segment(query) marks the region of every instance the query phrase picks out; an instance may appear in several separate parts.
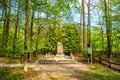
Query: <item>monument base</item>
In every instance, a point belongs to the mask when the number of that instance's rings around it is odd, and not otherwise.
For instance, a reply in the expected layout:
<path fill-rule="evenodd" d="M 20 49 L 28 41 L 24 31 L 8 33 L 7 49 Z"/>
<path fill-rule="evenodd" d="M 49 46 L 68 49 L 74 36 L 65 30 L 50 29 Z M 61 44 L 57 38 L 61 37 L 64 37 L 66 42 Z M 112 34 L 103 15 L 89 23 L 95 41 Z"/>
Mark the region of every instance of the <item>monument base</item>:
<path fill-rule="evenodd" d="M 56 56 L 55 57 L 59 60 L 64 60 L 65 59 L 65 55 L 63 54 L 56 54 Z"/>
<path fill-rule="evenodd" d="M 63 54 L 56 54 L 56 56 L 60 57 L 58 56 L 62 57 L 60 56 L 66 56 Z"/>

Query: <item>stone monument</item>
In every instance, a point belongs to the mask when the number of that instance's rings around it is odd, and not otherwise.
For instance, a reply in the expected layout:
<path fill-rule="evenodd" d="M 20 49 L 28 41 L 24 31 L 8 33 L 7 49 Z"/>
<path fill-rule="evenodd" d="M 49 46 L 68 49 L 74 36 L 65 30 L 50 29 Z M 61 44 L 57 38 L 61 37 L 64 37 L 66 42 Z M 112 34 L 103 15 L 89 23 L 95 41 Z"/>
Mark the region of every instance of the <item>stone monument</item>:
<path fill-rule="evenodd" d="M 61 63 L 75 63 L 74 57 L 73 53 L 70 54 L 70 58 L 66 56 L 65 55 L 64 53 L 63 46 L 62 42 L 57 42 L 57 52 L 56 56 L 54 55 L 50 57 L 47 57 L 51 54 L 50 53 L 46 54 L 45 60 L 41 60 L 40 63 L 48 63 L 46 64 L 50 63 L 48 64 L 53 63 L 58 63 L 56 64 Z"/>
<path fill-rule="evenodd" d="M 60 42 L 58 42 L 57 45 L 57 54 L 56 55 L 57 59 L 62 60 L 64 60 L 64 56 L 63 49 L 63 44 Z"/>
<path fill-rule="evenodd" d="M 63 55 L 63 46 L 61 42 L 58 42 L 57 45 L 57 55 L 61 55 L 59 56 Z"/>

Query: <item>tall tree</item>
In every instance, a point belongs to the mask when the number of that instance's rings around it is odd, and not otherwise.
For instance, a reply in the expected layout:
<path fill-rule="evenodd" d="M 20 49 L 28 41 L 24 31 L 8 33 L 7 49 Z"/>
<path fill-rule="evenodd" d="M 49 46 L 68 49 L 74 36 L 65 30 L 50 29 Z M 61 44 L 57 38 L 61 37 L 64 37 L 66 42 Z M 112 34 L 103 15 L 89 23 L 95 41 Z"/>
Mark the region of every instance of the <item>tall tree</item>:
<path fill-rule="evenodd" d="M 3 47 L 4 45 L 6 49 L 7 48 L 8 42 L 9 31 L 10 23 L 10 18 L 11 10 L 11 6 L 12 0 L 6 1 L 8 0 L 4 0 L 3 3 L 4 10 L 4 14 L 5 18 L 4 17 L 4 22 L 3 35 Z M 8 7 L 8 11 L 7 9 Z M 7 5 L 7 3 L 8 3 L 8 4 Z"/>
<path fill-rule="evenodd" d="M 26 18 L 25 25 L 24 38 L 24 47 L 25 53 L 28 48 L 27 46 L 28 36 L 28 32 L 29 28 L 28 30 L 29 26 L 29 9 L 28 4 L 29 6 L 29 2 L 30 1 L 26 0 L 25 5 L 25 12 Z M 25 56 L 27 59 L 27 52 Z"/>
<path fill-rule="evenodd" d="M 17 9 L 18 7 L 17 12 L 17 16 L 16 14 L 17 18 L 16 16 L 15 29 L 13 42 L 13 55 L 14 57 L 14 52 L 16 47 L 16 43 L 18 30 L 19 21 L 20 11 L 20 1 L 18 0 L 18 5 Z"/>
<path fill-rule="evenodd" d="M 7 8 L 6 4 L 7 6 L 7 1 L 5 0 L 3 2 L 3 6 L 4 18 L 3 31 L 2 44 L 2 46 L 3 50 L 5 45 L 6 47 L 6 30 L 7 18 Z"/>
<path fill-rule="evenodd" d="M 8 11 L 7 19 L 6 30 L 6 44 L 7 42 L 8 43 L 8 39 L 10 26 L 10 18 L 11 10 L 11 6 L 12 0 L 9 0 Z M 7 45 L 8 45 L 8 44 L 7 44 Z"/>
<path fill-rule="evenodd" d="M 46 13 L 46 46 L 48 41 L 49 43 L 49 33 L 50 29 L 49 20 L 50 12 L 48 10 Z M 48 5 L 47 9 L 49 10 L 50 4 L 49 0 L 47 0 L 47 7 Z"/>
<path fill-rule="evenodd" d="M 40 25 L 38 25 L 37 29 L 36 33 L 37 31 L 36 43 L 36 57 L 38 53 L 38 47 L 39 39 L 40 29 Z M 38 24 L 40 20 L 39 21 L 40 17 L 40 12 L 38 10 Z"/>
<path fill-rule="evenodd" d="M 83 37 L 82 30 L 82 26 L 83 28 L 82 24 L 83 20 L 82 21 L 83 17 L 83 14 L 81 10 L 80 15 L 80 27 L 79 31 L 80 35 L 80 46 L 82 50 L 83 46 L 83 42 L 82 35 Z"/>
<path fill-rule="evenodd" d="M 87 46 L 86 41 L 87 43 L 86 38 L 86 33 L 85 20 L 85 11 L 84 0 L 82 0 L 82 7 L 83 19 L 83 47 L 85 50 Z"/>
<path fill-rule="evenodd" d="M 32 36 L 33 38 L 33 27 L 34 19 L 34 15 L 35 11 L 33 7 L 32 13 L 31 22 L 30 35 L 30 53 L 29 58 L 30 56 L 29 61 L 31 61 L 31 56 L 32 50 L 33 40 Z"/>
<path fill-rule="evenodd" d="M 111 32 L 109 24 L 109 18 L 108 7 L 107 0 L 104 0 L 105 12 L 106 24 L 106 28 L 107 36 L 107 40 L 108 46 L 107 44 L 108 52 L 108 57 L 110 60 L 112 51 L 111 48 Z"/>
<path fill-rule="evenodd" d="M 88 43 L 90 46 L 91 42 L 90 44 L 91 38 L 91 25 L 90 12 L 90 0 L 88 0 Z"/>
<path fill-rule="evenodd" d="M 28 30 L 29 26 L 29 0 L 26 0 L 25 5 L 25 12 L 26 18 L 25 25 L 24 38 L 24 46 L 25 54 L 24 67 L 24 71 L 27 72 L 27 52 L 26 52 L 28 48 L 27 46 L 28 38 L 28 32 L 29 28 Z"/>

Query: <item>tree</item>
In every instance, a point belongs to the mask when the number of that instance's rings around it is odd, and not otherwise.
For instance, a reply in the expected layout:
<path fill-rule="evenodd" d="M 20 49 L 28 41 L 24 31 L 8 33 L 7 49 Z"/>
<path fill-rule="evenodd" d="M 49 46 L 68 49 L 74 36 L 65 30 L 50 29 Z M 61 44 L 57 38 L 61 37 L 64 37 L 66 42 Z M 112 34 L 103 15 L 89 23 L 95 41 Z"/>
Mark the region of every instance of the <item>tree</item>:
<path fill-rule="evenodd" d="M 90 25 L 91 27 L 91 23 L 90 12 L 90 0 L 88 0 L 88 44 L 91 44 L 90 40 L 91 42 L 91 28 Z"/>
<path fill-rule="evenodd" d="M 40 25 L 38 25 L 36 32 L 37 33 L 36 42 L 36 57 L 38 53 L 38 47 L 39 39 L 40 29 Z M 40 19 L 40 12 L 38 10 L 38 24 L 40 22 L 39 17 Z"/>
<path fill-rule="evenodd" d="M 7 5 L 6 7 L 7 3 L 6 5 L 6 0 L 4 0 L 3 3 L 3 10 L 5 18 L 4 16 L 4 18 L 3 31 L 2 44 L 2 45 L 3 50 L 6 45 L 6 30 L 7 18 Z"/>
<path fill-rule="evenodd" d="M 82 12 L 84 11 L 81 11 L 80 14 L 80 27 L 79 31 L 80 35 L 80 45 L 82 50 L 83 46 L 83 42 L 82 35 L 83 37 L 82 30 L 83 25 L 82 27 L 83 23 L 82 25 L 83 19 L 82 21 L 83 17 L 83 13 Z"/>
<path fill-rule="evenodd" d="M 82 0 L 82 7 L 83 19 L 83 48 L 86 49 L 87 45 L 87 44 L 86 41 L 87 43 L 86 38 L 86 33 L 85 20 L 85 11 L 84 0 Z"/>
<path fill-rule="evenodd" d="M 29 58 L 30 56 L 29 61 L 31 61 L 32 48 L 33 42 L 33 37 L 32 39 L 33 35 L 33 28 L 34 18 L 34 14 L 35 12 L 34 7 L 32 11 L 31 21 L 30 34 L 30 53 Z"/>
<path fill-rule="evenodd" d="M 29 28 L 28 30 L 29 26 L 29 9 L 28 4 L 29 6 L 29 2 L 30 1 L 26 0 L 25 4 L 25 8 L 26 18 L 25 26 L 24 37 L 24 47 L 25 51 L 26 51 L 28 47 L 27 46 L 27 42 L 28 38 L 27 40 L 28 36 L 28 32 Z"/>
<path fill-rule="evenodd" d="M 30 1 L 26 0 L 25 4 L 25 8 L 26 18 L 25 26 L 24 37 L 24 45 L 25 55 L 24 68 L 25 72 L 27 72 L 27 51 L 28 53 L 27 49 L 28 49 L 27 45 L 28 39 L 27 40 L 28 36 L 28 32 L 29 22 L 29 6 L 28 8 L 29 4 L 29 2 Z"/>
<path fill-rule="evenodd" d="M 10 25 L 10 20 L 11 8 L 11 4 L 12 0 L 9 0 L 8 3 L 10 4 L 7 4 L 7 0 L 4 0 L 3 3 L 4 10 L 3 8 L 4 12 L 4 17 L 5 15 L 4 21 L 4 25 L 3 32 L 3 36 L 2 40 L 3 38 L 3 42 L 2 46 L 6 48 L 2 48 L 4 49 L 7 48 L 8 42 L 9 29 Z M 7 6 L 9 6 L 8 9 L 7 11 Z"/>
<path fill-rule="evenodd" d="M 108 47 L 107 45 L 108 49 L 108 58 L 112 57 L 111 56 L 112 51 L 111 48 L 111 31 L 109 25 L 109 21 L 108 14 L 109 16 L 108 11 L 108 7 L 107 2 L 108 1 L 104 0 L 105 12 L 106 24 L 106 29 L 107 35 L 107 39 Z"/>
<path fill-rule="evenodd" d="M 18 30 L 19 22 L 20 10 L 20 1 L 18 0 L 18 4 L 17 15 L 16 14 L 17 18 L 16 16 L 15 29 L 13 42 L 13 57 L 14 55 L 15 51 L 14 53 L 16 47 L 16 43 Z"/>
<path fill-rule="evenodd" d="M 76 52 L 80 51 L 80 45 L 78 44 L 80 44 L 79 40 L 79 36 L 77 30 L 78 29 L 75 24 L 64 24 L 62 28 L 60 29 L 62 30 L 61 33 L 61 40 L 60 40 L 63 44 L 64 51 L 67 52 Z"/>

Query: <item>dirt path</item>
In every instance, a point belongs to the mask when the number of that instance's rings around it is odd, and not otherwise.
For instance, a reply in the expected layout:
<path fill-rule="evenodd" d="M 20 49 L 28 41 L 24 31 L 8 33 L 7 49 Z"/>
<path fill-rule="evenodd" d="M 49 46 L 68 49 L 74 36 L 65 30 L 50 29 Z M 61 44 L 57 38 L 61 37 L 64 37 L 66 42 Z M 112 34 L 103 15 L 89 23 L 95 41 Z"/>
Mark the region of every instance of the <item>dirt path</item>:
<path fill-rule="evenodd" d="M 76 61 L 76 63 L 74 64 L 37 64 L 37 63 L 36 61 L 34 65 L 31 65 L 32 68 L 30 68 L 38 73 L 38 75 L 33 79 L 36 80 L 82 80 L 82 78 L 84 75 L 84 74 L 89 72 L 90 71 L 88 66 L 87 65 Z M 37 66 L 34 66 L 35 65 Z"/>
<path fill-rule="evenodd" d="M 35 63 L 28 64 L 28 68 L 29 68 L 36 72 L 38 74 L 31 80 L 82 80 L 82 78 L 84 75 L 84 74 L 89 72 L 90 71 L 88 66 L 86 64 L 75 61 L 77 62 L 74 64 L 38 64 L 38 61 L 35 61 Z M 23 67 L 23 65 L 21 64 L 0 64 L 0 67 L 9 67 L 7 66 L 12 67 Z"/>

